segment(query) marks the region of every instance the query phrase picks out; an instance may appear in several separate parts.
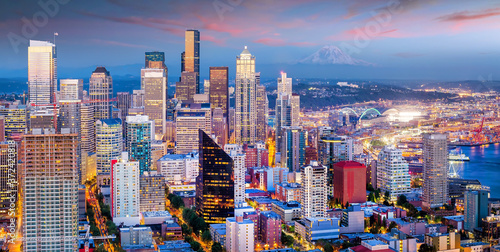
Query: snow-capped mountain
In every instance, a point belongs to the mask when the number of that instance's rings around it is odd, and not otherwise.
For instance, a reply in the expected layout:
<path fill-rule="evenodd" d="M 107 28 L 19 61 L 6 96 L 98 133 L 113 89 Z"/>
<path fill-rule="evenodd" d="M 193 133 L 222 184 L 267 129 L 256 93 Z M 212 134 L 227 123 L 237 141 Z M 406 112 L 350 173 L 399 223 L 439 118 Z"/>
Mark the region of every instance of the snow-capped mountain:
<path fill-rule="evenodd" d="M 372 63 L 367 62 L 363 60 L 353 58 L 348 54 L 344 52 L 336 46 L 332 45 L 326 45 L 317 51 L 313 54 L 303 59 L 299 60 L 299 63 L 310 64 L 318 64 L 325 65 L 332 64 L 355 65 L 360 65 L 364 66 L 373 65 Z"/>

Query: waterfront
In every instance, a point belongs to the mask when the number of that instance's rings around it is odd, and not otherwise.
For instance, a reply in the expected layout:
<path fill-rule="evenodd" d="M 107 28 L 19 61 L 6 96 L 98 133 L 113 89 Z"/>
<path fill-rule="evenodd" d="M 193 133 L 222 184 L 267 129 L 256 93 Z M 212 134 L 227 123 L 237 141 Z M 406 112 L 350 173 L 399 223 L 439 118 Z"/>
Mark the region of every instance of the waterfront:
<path fill-rule="evenodd" d="M 463 146 L 457 147 L 457 150 L 462 152 L 466 155 L 470 157 L 470 162 L 462 162 L 463 168 L 460 174 L 463 178 L 470 179 L 478 179 L 482 185 L 489 186 L 491 190 L 491 198 L 500 198 L 500 185 L 499 181 L 500 175 L 500 144 L 492 144 L 481 146 Z"/>

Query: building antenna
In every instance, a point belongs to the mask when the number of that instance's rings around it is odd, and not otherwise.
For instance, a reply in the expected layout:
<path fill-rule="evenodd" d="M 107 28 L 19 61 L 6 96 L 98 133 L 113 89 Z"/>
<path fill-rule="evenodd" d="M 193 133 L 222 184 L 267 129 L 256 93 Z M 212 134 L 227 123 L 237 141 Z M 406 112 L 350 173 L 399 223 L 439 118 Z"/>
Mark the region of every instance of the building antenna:
<path fill-rule="evenodd" d="M 56 43 L 56 36 L 58 36 L 58 32 L 54 32 L 54 38 L 53 42 L 54 40 L 54 46 Z"/>

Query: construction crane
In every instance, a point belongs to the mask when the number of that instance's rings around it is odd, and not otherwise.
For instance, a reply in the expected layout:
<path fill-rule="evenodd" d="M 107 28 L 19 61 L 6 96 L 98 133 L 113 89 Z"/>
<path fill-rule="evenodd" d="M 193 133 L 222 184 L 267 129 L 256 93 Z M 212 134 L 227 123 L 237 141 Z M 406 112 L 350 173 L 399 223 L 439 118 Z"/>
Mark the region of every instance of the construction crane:
<path fill-rule="evenodd" d="M 485 117 L 483 117 L 481 121 L 481 123 L 479 127 L 479 128 L 471 130 L 473 131 L 471 132 L 476 132 L 476 133 L 473 139 L 475 143 L 479 142 L 479 138 L 483 130 L 484 123 Z"/>

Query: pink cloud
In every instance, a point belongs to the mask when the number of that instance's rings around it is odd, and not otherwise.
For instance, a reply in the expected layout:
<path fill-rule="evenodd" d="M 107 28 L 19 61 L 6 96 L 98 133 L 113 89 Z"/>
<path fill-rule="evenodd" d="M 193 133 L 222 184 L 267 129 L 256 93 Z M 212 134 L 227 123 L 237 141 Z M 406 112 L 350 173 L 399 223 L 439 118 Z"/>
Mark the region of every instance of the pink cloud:
<path fill-rule="evenodd" d="M 262 38 L 252 41 L 255 43 L 263 44 L 269 46 L 294 46 L 301 47 L 314 46 L 318 44 L 311 42 L 288 42 L 283 39 L 267 38 Z"/>
<path fill-rule="evenodd" d="M 489 9 L 478 11 L 464 11 L 438 17 L 438 18 L 435 19 L 442 22 L 447 22 L 466 21 L 471 20 L 482 19 L 491 17 L 498 16 L 500 15 L 500 8 L 492 8 L 494 9 Z"/>
<path fill-rule="evenodd" d="M 209 41 L 215 44 L 220 46 L 224 46 L 226 41 L 227 40 L 223 39 L 215 38 L 214 36 L 208 35 L 202 33 L 201 36 L 201 40 L 204 41 Z"/>

